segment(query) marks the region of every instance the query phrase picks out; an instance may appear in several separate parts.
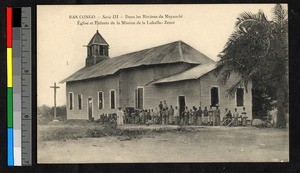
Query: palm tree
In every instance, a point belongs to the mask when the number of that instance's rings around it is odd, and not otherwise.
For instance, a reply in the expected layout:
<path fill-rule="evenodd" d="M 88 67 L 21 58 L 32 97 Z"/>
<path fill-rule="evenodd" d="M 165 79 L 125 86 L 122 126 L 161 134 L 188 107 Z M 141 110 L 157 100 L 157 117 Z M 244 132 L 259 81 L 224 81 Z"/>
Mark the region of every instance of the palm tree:
<path fill-rule="evenodd" d="M 229 95 L 233 95 L 237 87 L 242 85 L 245 86 L 246 92 L 248 83 L 252 81 L 254 87 L 266 87 L 266 85 L 275 87 L 277 95 L 277 106 L 278 110 L 277 117 L 277 123 L 278 127 L 286 127 L 286 120 L 284 110 L 288 94 L 288 26 L 287 11 L 278 3 L 273 10 L 273 20 L 269 21 L 261 10 L 256 14 L 254 14 L 247 12 L 242 13 L 237 19 L 234 31 L 228 40 L 223 51 L 219 54 L 220 60 L 218 63 L 215 75 L 218 75 L 221 83 L 225 84 L 232 73 L 236 73 L 240 78 L 228 91 Z"/>

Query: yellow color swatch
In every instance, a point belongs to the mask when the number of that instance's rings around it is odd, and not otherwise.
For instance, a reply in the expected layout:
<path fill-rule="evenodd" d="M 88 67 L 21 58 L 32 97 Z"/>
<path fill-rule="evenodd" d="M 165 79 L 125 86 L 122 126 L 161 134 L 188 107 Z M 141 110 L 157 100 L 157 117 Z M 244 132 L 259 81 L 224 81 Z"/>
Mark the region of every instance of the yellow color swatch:
<path fill-rule="evenodd" d="M 13 82 L 12 65 L 13 65 L 12 58 L 12 48 L 7 48 L 7 87 L 12 87 Z"/>

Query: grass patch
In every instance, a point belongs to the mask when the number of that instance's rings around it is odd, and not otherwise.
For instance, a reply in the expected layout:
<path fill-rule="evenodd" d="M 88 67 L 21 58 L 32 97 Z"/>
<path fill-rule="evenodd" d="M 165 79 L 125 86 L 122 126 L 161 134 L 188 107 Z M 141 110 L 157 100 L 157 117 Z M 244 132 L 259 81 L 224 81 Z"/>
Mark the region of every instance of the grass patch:
<path fill-rule="evenodd" d="M 63 129 L 56 129 L 50 130 L 46 132 L 46 131 L 41 132 L 39 136 L 39 139 L 42 141 L 52 141 L 59 140 L 76 139 L 85 137 L 86 130 L 82 128 L 67 127 Z"/>
<path fill-rule="evenodd" d="M 189 128 L 183 127 L 176 128 L 160 127 L 152 129 L 136 128 L 131 128 L 121 129 L 114 125 L 100 125 L 96 123 L 92 122 L 84 122 L 77 124 L 62 122 L 61 123 L 47 127 L 41 127 L 38 132 L 38 139 L 41 141 L 49 141 L 66 140 L 84 138 L 90 137 L 93 138 L 97 138 L 109 136 L 127 136 L 131 138 L 141 137 L 143 135 L 149 135 L 158 133 L 162 133 L 174 131 L 179 132 L 188 132 L 192 131 Z"/>

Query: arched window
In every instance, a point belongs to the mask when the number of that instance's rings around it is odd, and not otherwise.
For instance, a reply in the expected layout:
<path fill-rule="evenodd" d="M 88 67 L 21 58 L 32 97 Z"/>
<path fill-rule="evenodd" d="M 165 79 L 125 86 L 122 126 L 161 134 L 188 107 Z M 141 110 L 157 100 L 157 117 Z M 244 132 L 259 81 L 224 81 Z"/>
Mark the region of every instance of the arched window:
<path fill-rule="evenodd" d="M 101 91 L 99 91 L 98 94 L 98 107 L 99 109 L 103 109 L 104 107 L 104 93 Z"/>
<path fill-rule="evenodd" d="M 110 91 L 110 109 L 115 109 L 116 107 L 116 94 L 114 89 L 113 89 L 111 90 Z"/>
<path fill-rule="evenodd" d="M 69 92 L 69 110 L 73 110 L 74 100 L 73 95 L 75 94 L 73 92 Z"/>
<path fill-rule="evenodd" d="M 82 98 L 82 94 L 78 94 L 78 110 L 81 110 L 82 108 L 82 103 L 83 99 Z"/>

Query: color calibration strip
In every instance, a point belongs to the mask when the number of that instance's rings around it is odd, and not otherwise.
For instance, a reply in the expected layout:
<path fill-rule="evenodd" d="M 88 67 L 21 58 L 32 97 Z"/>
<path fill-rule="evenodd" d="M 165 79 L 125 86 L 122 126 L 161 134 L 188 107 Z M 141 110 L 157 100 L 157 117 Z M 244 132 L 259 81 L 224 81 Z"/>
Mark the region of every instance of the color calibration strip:
<path fill-rule="evenodd" d="M 14 145 L 13 134 L 13 79 L 12 74 L 13 76 L 12 69 L 12 63 L 13 65 L 12 58 L 12 11 L 13 11 L 11 7 L 7 7 L 6 9 L 7 17 L 7 63 L 7 140 L 8 144 L 7 142 L 8 151 L 7 149 L 8 159 L 8 166 L 14 166 L 14 152 L 13 143 Z"/>
<path fill-rule="evenodd" d="M 31 165 L 31 99 L 31 7 L 18 8 L 6 7 L 7 19 L 7 117 L 8 153 L 8 166 L 20 166 Z"/>

